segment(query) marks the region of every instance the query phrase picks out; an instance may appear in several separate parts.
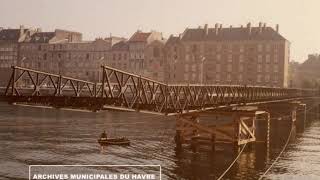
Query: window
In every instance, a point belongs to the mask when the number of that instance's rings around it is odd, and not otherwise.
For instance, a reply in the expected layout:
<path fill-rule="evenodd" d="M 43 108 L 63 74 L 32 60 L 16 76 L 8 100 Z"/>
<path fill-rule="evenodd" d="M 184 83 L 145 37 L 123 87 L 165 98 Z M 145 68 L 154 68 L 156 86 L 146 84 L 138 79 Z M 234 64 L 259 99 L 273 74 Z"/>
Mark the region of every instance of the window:
<path fill-rule="evenodd" d="M 45 53 L 43 57 L 44 60 L 47 60 L 47 54 Z"/>
<path fill-rule="evenodd" d="M 231 81 L 231 74 L 227 74 L 227 81 Z"/>
<path fill-rule="evenodd" d="M 260 64 L 258 64 L 257 72 L 258 70 L 258 72 L 262 72 L 262 65 Z"/>
<path fill-rule="evenodd" d="M 228 64 L 227 66 L 227 70 L 228 72 L 232 72 L 232 64 Z"/>
<path fill-rule="evenodd" d="M 269 52 L 270 50 L 270 45 L 268 43 L 266 46 L 266 51 Z"/>
<path fill-rule="evenodd" d="M 270 71 L 270 65 L 268 63 L 265 68 L 265 71 L 268 72 Z"/>
<path fill-rule="evenodd" d="M 269 82 L 270 78 L 270 76 L 268 75 L 265 76 L 265 81 L 268 82 Z"/>
<path fill-rule="evenodd" d="M 193 45 L 192 46 L 192 51 L 193 53 L 197 52 L 197 45 L 195 44 Z"/>
<path fill-rule="evenodd" d="M 160 55 L 160 51 L 158 47 L 154 47 L 153 50 L 153 56 L 155 57 L 159 57 Z"/>
<path fill-rule="evenodd" d="M 238 78 L 239 82 L 242 82 L 243 80 L 243 75 L 241 74 L 240 73 L 238 77 L 239 79 Z"/>
<path fill-rule="evenodd" d="M 89 53 L 86 54 L 86 58 L 88 61 L 89 57 Z"/>
<path fill-rule="evenodd" d="M 258 63 L 262 63 L 262 55 L 258 55 Z"/>
<path fill-rule="evenodd" d="M 196 71 L 196 65 L 194 64 L 192 64 L 192 71 Z"/>
<path fill-rule="evenodd" d="M 221 51 L 221 47 L 222 49 L 221 45 L 217 45 L 216 49 L 217 47 L 217 51 Z"/>
<path fill-rule="evenodd" d="M 216 57 L 218 61 L 221 59 L 221 55 L 219 54 L 217 54 Z"/>
<path fill-rule="evenodd" d="M 228 51 L 231 52 L 232 52 L 232 45 L 228 45 Z"/>
<path fill-rule="evenodd" d="M 239 67 L 239 72 L 243 72 L 244 68 L 243 64 L 240 64 Z"/>
<path fill-rule="evenodd" d="M 189 65 L 187 64 L 185 64 L 185 72 L 188 72 L 189 70 Z"/>
<path fill-rule="evenodd" d="M 220 81 L 220 74 L 216 74 L 216 81 Z"/>
<path fill-rule="evenodd" d="M 232 55 L 230 53 L 228 56 L 228 62 L 232 62 Z"/>
<path fill-rule="evenodd" d="M 278 55 L 276 53 L 274 56 L 274 62 L 277 63 L 278 61 Z"/>
<path fill-rule="evenodd" d="M 258 52 L 262 52 L 263 47 L 262 44 L 258 44 Z"/>
<path fill-rule="evenodd" d="M 244 62 L 244 56 L 242 55 L 239 56 L 239 61 L 240 63 Z"/>
<path fill-rule="evenodd" d="M 188 77 L 189 79 L 188 74 L 189 73 L 184 73 L 184 80 L 187 81 L 188 81 Z"/>
<path fill-rule="evenodd" d="M 220 64 L 216 64 L 216 72 L 220 72 L 221 70 L 221 65 Z"/>
<path fill-rule="evenodd" d="M 278 72 L 279 70 L 278 65 L 274 65 L 274 72 Z"/>
<path fill-rule="evenodd" d="M 244 46 L 242 45 L 240 45 L 240 52 L 244 52 Z"/>
<path fill-rule="evenodd" d="M 196 77 L 196 74 L 194 73 L 192 73 L 192 80 L 194 81 Z"/>
<path fill-rule="evenodd" d="M 190 56 L 189 54 L 188 54 L 187 53 L 185 58 L 188 63 Z"/>
<path fill-rule="evenodd" d="M 262 76 L 259 74 L 257 77 L 257 81 L 259 84 L 262 80 Z"/>
<path fill-rule="evenodd" d="M 266 56 L 266 63 L 270 63 L 270 55 L 268 53 Z"/>

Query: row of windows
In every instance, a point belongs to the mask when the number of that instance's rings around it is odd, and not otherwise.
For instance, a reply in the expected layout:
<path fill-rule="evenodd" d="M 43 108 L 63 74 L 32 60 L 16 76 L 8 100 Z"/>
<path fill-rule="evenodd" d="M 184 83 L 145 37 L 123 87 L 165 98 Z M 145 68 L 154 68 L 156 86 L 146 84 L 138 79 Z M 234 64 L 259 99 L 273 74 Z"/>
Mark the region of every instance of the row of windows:
<path fill-rule="evenodd" d="M 237 55 L 228 54 L 226 57 L 226 58 L 228 62 L 233 62 L 231 61 L 239 59 L 239 62 L 244 62 L 245 57 L 242 55 L 237 56 Z M 267 64 L 271 62 L 271 58 L 272 56 L 269 54 L 265 54 L 267 55 L 260 55 L 256 56 L 258 62 L 261 63 L 263 62 L 263 58 Z M 193 55 L 187 54 L 186 53 L 185 60 L 186 62 L 190 61 L 193 62 L 197 60 L 200 60 L 200 57 L 197 57 Z M 220 61 L 222 59 L 222 55 L 221 54 L 217 54 L 212 58 L 208 58 L 208 60 L 214 60 Z M 278 56 L 276 53 L 275 55 L 273 55 L 273 62 L 278 62 L 279 57 Z M 255 59 L 252 57 L 249 58 L 251 61 Z M 206 60 L 206 58 L 203 59 Z"/>
<path fill-rule="evenodd" d="M 127 58 L 127 54 L 126 53 L 122 54 L 123 53 L 117 53 L 119 54 L 114 53 L 113 56 L 113 58 L 111 59 L 116 60 L 123 60 L 121 59 L 126 60 Z"/>
<path fill-rule="evenodd" d="M 15 56 L 0 56 L 0 60 L 10 60 L 15 59 Z"/>
<path fill-rule="evenodd" d="M 195 44 L 191 45 L 187 45 L 185 46 L 186 52 L 193 52 L 193 53 L 205 50 L 210 52 L 213 51 L 224 51 L 233 52 L 231 51 L 243 52 L 247 50 L 251 51 L 255 51 L 256 50 L 259 52 L 265 51 L 268 52 L 272 51 L 277 52 L 278 50 L 282 45 L 280 44 L 265 44 L 247 45 L 248 46 L 243 45 L 221 44 L 214 45 L 208 44 Z M 172 47 L 172 52 L 177 52 L 177 47 L 175 46 Z"/>
<path fill-rule="evenodd" d="M 14 48 L 10 47 L 0 47 L 0 51 L 14 51 Z"/>
<path fill-rule="evenodd" d="M 268 64 L 264 66 L 263 66 L 260 64 L 258 64 L 257 67 L 257 72 L 262 72 L 263 68 L 266 72 L 274 71 L 272 72 L 279 72 L 279 66 L 276 64 L 272 66 Z M 185 64 L 184 66 L 185 72 L 194 71 L 200 70 L 201 71 L 202 66 L 200 63 L 199 65 L 193 64 Z M 244 66 L 245 65 L 241 64 L 235 67 L 232 64 L 228 64 L 227 66 L 227 70 L 228 72 L 232 72 L 234 70 L 238 70 L 239 72 L 243 72 L 244 70 Z M 216 64 L 214 65 L 215 69 L 212 69 L 212 66 L 207 67 L 208 70 L 211 71 L 221 72 L 222 68 L 221 69 L 221 64 Z M 203 66 L 204 70 L 206 69 L 205 65 L 204 67 Z"/>
<path fill-rule="evenodd" d="M 203 78 L 206 80 L 212 81 L 210 80 L 221 81 L 225 80 L 228 81 L 237 81 L 241 82 L 244 81 L 243 75 L 241 74 L 237 74 L 237 76 L 232 76 L 232 74 L 227 74 L 224 80 L 221 78 L 225 76 L 222 76 L 221 74 L 217 74 L 213 77 L 207 76 Z M 276 76 L 271 77 L 270 75 L 264 75 L 266 76 L 258 75 L 256 81 L 256 82 L 260 83 L 265 82 L 272 82 L 270 81 L 277 83 L 278 81 L 278 77 Z M 201 80 L 201 76 L 200 76 L 195 73 L 184 73 L 184 80 L 187 81 L 191 80 L 194 81 L 199 79 L 200 80 Z"/>

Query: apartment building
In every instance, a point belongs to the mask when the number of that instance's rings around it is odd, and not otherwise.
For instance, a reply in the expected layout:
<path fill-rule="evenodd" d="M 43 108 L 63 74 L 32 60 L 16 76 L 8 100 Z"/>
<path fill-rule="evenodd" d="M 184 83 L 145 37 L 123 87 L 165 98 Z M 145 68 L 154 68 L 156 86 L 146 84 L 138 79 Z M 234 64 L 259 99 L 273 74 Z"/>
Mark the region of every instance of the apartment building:
<path fill-rule="evenodd" d="M 279 34 L 279 25 L 274 28 L 266 26 L 266 24 L 261 23 L 257 26 L 253 28 L 249 22 L 245 27 L 231 27 L 223 28 L 221 24 L 215 24 L 214 28 L 209 28 L 207 24 L 203 27 L 193 28 L 187 28 L 183 33 L 178 36 L 170 36 L 165 46 L 167 66 L 166 80 L 171 83 L 194 83 L 217 84 L 257 85 L 261 86 L 284 87 L 288 87 L 288 75 L 289 49 L 290 43 L 284 37 Z"/>
<path fill-rule="evenodd" d="M 24 26 L 20 26 L 20 28 L 16 29 L 9 29 L 11 28 L 5 29 L 0 27 L 0 86 L 5 86 L 10 78 L 11 66 L 17 65 L 19 64 L 21 59 L 19 51 L 20 47 L 20 43 L 24 41 L 26 37 L 32 35 L 35 31 L 36 30 L 28 29 L 24 28 Z"/>
<path fill-rule="evenodd" d="M 163 74 L 164 68 L 163 64 L 164 60 L 164 55 L 163 48 L 165 43 L 165 39 L 163 38 L 162 33 L 154 31 L 146 32 L 136 31 L 130 38 L 127 42 L 128 46 L 129 54 L 129 68 L 131 72 L 144 76 L 155 79 L 155 80 L 164 81 L 164 76 Z"/>

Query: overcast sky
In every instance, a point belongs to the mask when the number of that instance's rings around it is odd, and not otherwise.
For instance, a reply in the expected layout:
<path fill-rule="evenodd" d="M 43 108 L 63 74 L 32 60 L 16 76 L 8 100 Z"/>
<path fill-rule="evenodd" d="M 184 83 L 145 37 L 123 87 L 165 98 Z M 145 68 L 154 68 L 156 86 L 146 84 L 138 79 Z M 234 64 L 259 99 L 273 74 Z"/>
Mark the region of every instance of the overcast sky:
<path fill-rule="evenodd" d="M 215 23 L 222 23 L 224 27 L 245 25 L 249 22 L 257 26 L 260 21 L 267 23 L 268 26 L 275 27 L 276 23 L 280 25 L 280 33 L 291 42 L 291 59 L 301 61 L 305 60 L 308 54 L 320 52 L 320 25 L 319 21 L 320 15 L 320 0 L 214 0 L 0 0 L 0 26 L 5 28 L 9 27 L 14 28 L 22 24 L 28 27 L 41 27 L 43 31 L 51 31 L 56 28 L 79 31 L 83 33 L 84 39 L 89 40 L 98 37 L 105 37 L 111 35 L 128 37 L 138 29 L 145 31 L 153 30 L 162 31 L 167 38 L 170 34 L 177 34 L 183 31 L 187 27 L 195 27 L 202 26 L 206 23 L 213 27 Z"/>

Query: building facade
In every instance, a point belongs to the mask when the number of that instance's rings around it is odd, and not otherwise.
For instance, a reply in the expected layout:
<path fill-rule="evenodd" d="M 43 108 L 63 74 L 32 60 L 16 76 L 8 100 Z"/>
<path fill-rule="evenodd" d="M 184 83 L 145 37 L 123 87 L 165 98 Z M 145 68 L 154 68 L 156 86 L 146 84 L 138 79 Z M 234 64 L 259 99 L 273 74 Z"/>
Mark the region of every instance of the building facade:
<path fill-rule="evenodd" d="M 10 77 L 11 67 L 12 66 L 19 65 L 21 62 L 20 48 L 20 44 L 25 40 L 27 36 L 30 36 L 36 32 L 36 30 L 28 29 L 24 28 L 24 26 L 20 26 L 20 28 L 16 29 L 6 29 L 0 28 L 0 87 L 2 87 L 6 85 Z"/>
<path fill-rule="evenodd" d="M 214 28 L 209 28 L 207 24 L 203 27 L 192 29 L 187 28 L 179 37 L 170 36 L 165 46 L 167 66 L 166 80 L 170 83 L 194 83 L 217 84 L 255 85 L 259 86 L 288 87 L 288 78 L 289 48 L 290 43 L 283 37 L 279 33 L 279 26 L 277 25 L 275 29 L 266 26 L 266 24 L 259 23 L 259 26 L 253 28 L 249 22 L 246 27 L 233 27 L 223 28 L 221 24 L 216 24 Z"/>

